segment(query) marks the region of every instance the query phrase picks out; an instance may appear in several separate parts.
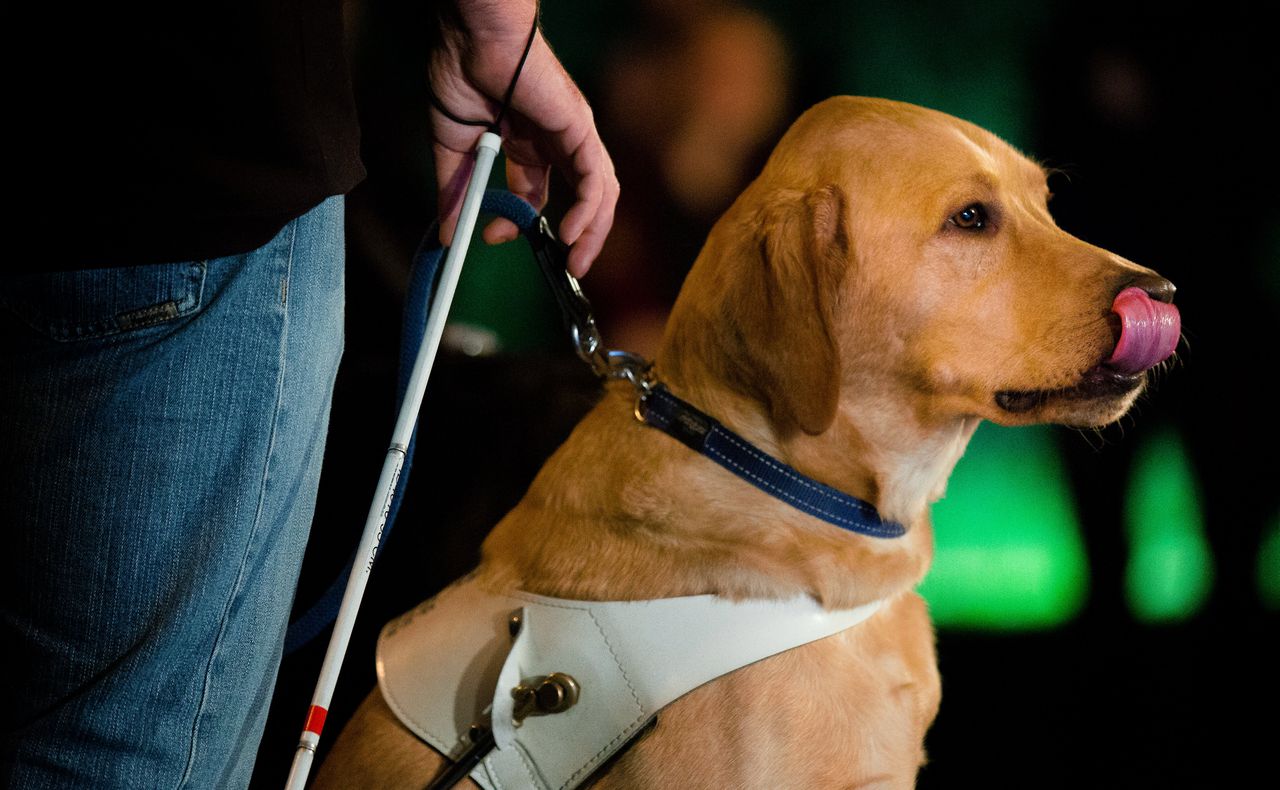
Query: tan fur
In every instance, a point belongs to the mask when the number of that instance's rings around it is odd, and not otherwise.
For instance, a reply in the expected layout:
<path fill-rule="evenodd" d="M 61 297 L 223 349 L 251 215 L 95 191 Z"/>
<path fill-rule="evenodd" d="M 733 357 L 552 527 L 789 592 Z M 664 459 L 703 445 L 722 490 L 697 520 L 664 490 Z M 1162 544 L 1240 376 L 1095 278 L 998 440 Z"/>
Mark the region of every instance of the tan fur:
<path fill-rule="evenodd" d="M 896 541 L 861 537 L 822 523 L 772 498 L 633 418 L 630 386 L 615 383 L 540 472 L 522 502 L 497 525 L 484 544 L 480 577 L 486 585 L 576 599 L 617 600 L 714 593 L 734 598 L 782 598 L 805 592 L 829 607 L 847 607 L 889 597 L 891 605 L 862 626 L 737 671 L 690 693 L 662 712 L 656 729 L 627 752 L 596 785 L 605 788 L 783 788 L 910 787 L 924 758 L 923 739 L 941 696 L 931 629 L 923 601 L 912 591 L 929 567 L 933 544 L 928 512 L 981 418 L 1012 425 L 1047 421 L 1096 426 L 1120 417 L 1136 396 L 1048 397 L 1039 408 L 1013 415 L 995 404 L 996 391 L 1066 389 L 1108 355 L 1116 340 L 1107 318 L 1114 295 L 1129 282 L 1152 272 L 1065 234 L 1049 215 L 1044 171 L 993 135 L 942 113 L 884 100 L 843 97 L 822 102 L 795 122 L 760 175 L 717 223 L 684 286 L 666 331 L 656 370 L 671 390 L 809 476 L 875 503 L 885 516 L 908 525 L 908 535 Z M 320 773 L 317 787 L 421 786 L 441 760 L 394 722 L 375 691 L 340 738 Z M 992 206 L 994 231 L 975 235 L 948 224 L 948 218 L 976 201 Z"/>

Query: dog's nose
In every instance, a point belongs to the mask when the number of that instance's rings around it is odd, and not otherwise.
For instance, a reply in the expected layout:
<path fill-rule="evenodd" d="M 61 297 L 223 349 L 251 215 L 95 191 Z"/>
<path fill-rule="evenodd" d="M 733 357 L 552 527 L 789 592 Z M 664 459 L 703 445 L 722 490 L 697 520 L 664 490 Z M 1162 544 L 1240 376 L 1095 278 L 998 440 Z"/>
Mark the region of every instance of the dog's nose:
<path fill-rule="evenodd" d="M 1157 275 L 1151 275 L 1140 275 L 1124 283 L 1119 290 L 1123 292 L 1124 288 L 1137 287 L 1146 292 L 1153 300 L 1168 304 L 1172 303 L 1177 287 L 1170 281 Z"/>

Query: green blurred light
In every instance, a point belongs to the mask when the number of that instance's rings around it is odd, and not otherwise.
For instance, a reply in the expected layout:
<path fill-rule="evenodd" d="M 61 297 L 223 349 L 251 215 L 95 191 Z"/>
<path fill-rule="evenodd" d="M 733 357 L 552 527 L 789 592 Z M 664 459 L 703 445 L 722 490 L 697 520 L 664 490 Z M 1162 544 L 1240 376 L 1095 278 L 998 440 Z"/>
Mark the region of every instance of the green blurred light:
<path fill-rule="evenodd" d="M 485 328 L 497 334 L 502 351 L 518 351 L 549 347 L 557 339 L 556 308 L 526 244 L 523 240 L 495 246 L 486 245 L 477 237 L 468 254 L 450 312 L 449 322 Z"/>
<path fill-rule="evenodd" d="M 449 323 L 484 329 L 496 334 L 502 351 L 523 351 L 552 347 L 561 340 L 557 308 L 533 258 L 528 244 L 522 240 L 498 245 L 487 245 L 481 237 L 481 231 L 492 217 L 483 214 L 477 223 L 449 314 Z M 505 189 L 505 162 L 501 158 L 495 165 L 487 187 Z"/>
<path fill-rule="evenodd" d="M 1280 609 L 1280 516 L 1277 516 L 1263 542 L 1259 553 L 1257 570 L 1259 595 L 1265 607 L 1272 609 Z"/>
<path fill-rule="evenodd" d="M 1126 573 L 1126 589 L 1130 607 L 1135 617 L 1145 622 L 1166 622 L 1186 619 L 1202 606 L 1210 591 L 1213 574 L 1212 557 L 1204 535 L 1204 524 L 1196 482 L 1182 442 L 1174 430 L 1166 429 L 1138 448 L 1134 460 L 1125 506 L 1126 527 L 1130 543 L 1130 555 Z"/>
<path fill-rule="evenodd" d="M 932 508 L 937 548 L 933 568 L 920 588 L 939 626 L 1007 630 L 1055 627 L 1072 619 L 1084 603 L 1088 586 L 1088 569 L 1071 491 L 1051 428 L 1043 427 L 1009 429 L 983 423 L 950 480 L 946 497 Z"/>

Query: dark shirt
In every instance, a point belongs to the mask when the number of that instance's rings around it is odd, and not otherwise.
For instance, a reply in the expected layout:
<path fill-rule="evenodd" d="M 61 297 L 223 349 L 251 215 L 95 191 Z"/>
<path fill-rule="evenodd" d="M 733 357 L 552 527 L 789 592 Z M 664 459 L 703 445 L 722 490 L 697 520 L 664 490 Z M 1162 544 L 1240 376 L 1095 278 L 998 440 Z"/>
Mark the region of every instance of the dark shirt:
<path fill-rule="evenodd" d="M 359 135 L 345 54 L 340 0 L 234 0 L 168 3 L 93 3 L 81 8 L 56 4 L 20 14 L 33 19 L 12 32 L 35 43 L 26 68 L 16 67 L 20 155 L 17 190 L 33 220 L 18 233 L 35 235 L 44 252 L 1 265 L 8 270 L 55 270 L 201 259 L 245 252 L 266 243 L 288 222 L 328 196 L 349 191 L 365 175 L 358 153 Z"/>

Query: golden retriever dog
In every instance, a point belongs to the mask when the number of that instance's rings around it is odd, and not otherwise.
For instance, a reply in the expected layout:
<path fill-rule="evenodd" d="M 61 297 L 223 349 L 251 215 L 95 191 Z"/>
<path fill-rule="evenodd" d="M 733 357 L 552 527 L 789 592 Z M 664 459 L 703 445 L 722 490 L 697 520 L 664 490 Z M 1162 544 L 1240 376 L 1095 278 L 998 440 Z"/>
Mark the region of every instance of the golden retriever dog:
<path fill-rule="evenodd" d="M 929 568 L 934 547 L 929 512 L 979 423 L 1102 426 L 1122 416 L 1144 388 L 1146 371 L 1171 354 L 1178 335 L 1172 285 L 1151 271 L 1063 232 L 1050 215 L 1045 170 L 982 128 L 936 111 L 886 100 L 837 96 L 809 109 L 786 133 L 759 176 L 716 224 L 689 275 L 670 318 L 654 371 L 669 390 L 805 475 L 874 504 L 882 516 L 907 527 L 899 539 L 870 538 L 831 526 L 763 492 L 634 417 L 635 391 L 616 381 L 541 470 L 521 502 L 487 536 L 475 578 L 482 587 L 588 601 L 634 600 L 710 594 L 734 600 L 811 598 L 830 610 L 884 601 L 877 614 L 853 628 L 742 667 L 680 697 L 660 713 L 657 724 L 594 779 L 598 788 L 910 788 L 925 757 L 923 738 L 939 706 L 940 687 L 930 615 L 915 589 Z M 441 768 L 444 759 L 401 725 L 375 690 L 350 722 L 319 772 L 317 787 L 423 787 Z"/>

